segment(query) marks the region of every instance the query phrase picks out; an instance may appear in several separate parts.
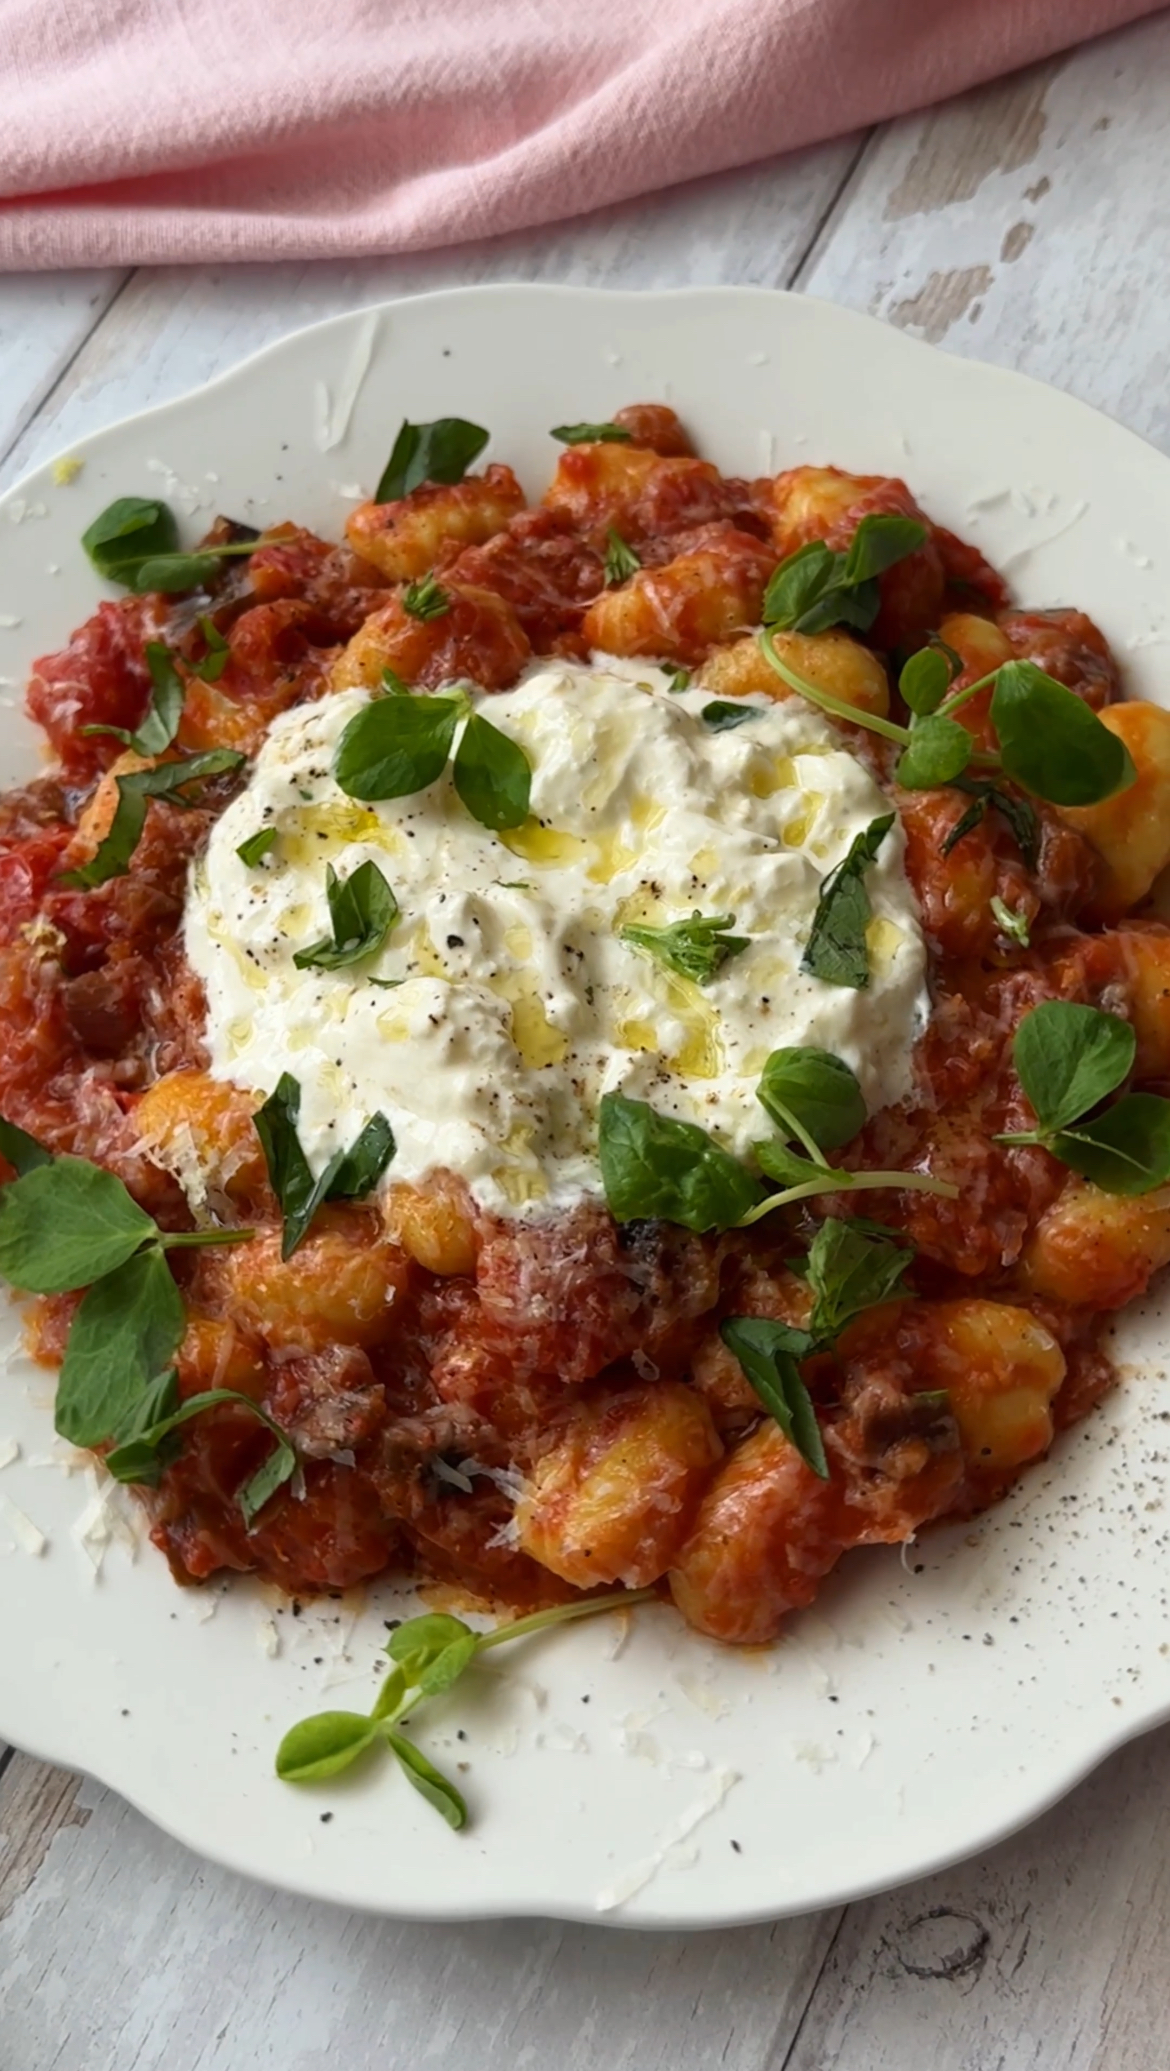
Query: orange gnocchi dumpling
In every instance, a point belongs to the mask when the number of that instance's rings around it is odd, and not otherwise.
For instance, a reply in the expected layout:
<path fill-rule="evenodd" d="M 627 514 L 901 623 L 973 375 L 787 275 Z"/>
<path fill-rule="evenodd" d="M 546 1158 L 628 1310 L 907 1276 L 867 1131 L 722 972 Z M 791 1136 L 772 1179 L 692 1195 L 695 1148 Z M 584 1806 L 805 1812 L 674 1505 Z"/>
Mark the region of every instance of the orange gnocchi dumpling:
<path fill-rule="evenodd" d="M 700 1495 L 722 1451 L 706 1404 L 694 1390 L 679 1383 L 661 1383 L 597 1397 L 574 1410 L 564 1433 L 540 1459 L 516 1511 L 520 1549 L 578 1589 L 616 1581 L 635 1588 L 651 1583 L 666 1571 L 688 1531 Z"/>
<path fill-rule="evenodd" d="M 346 522 L 346 537 L 354 552 L 378 568 L 390 582 L 409 582 L 427 574 L 451 548 L 480 544 L 505 528 L 509 520 L 525 508 L 524 493 L 512 469 L 495 463 L 481 475 L 469 475 L 456 484 L 425 483 L 401 499 L 381 504 L 371 501 L 358 505 Z"/>
<path fill-rule="evenodd" d="M 663 566 L 639 569 L 623 586 L 606 590 L 585 614 L 581 633 L 591 647 L 613 655 L 659 657 L 687 664 L 703 660 L 712 647 L 758 624 L 765 587 L 773 565 L 772 552 L 752 536 L 723 525 L 711 525 L 688 541 L 683 551 Z"/>
<path fill-rule="evenodd" d="M 340 655 L 331 672 L 332 689 L 380 688 L 387 667 L 408 684 L 429 689 L 463 678 L 489 691 L 510 688 L 531 656 L 531 646 L 510 604 L 495 591 L 463 583 L 441 583 L 442 609 L 424 618 L 410 611 L 401 592 L 369 617 Z"/>
<path fill-rule="evenodd" d="M 567 447 L 543 499 L 544 507 L 561 513 L 599 552 L 604 552 L 611 529 L 632 546 L 722 520 L 755 518 L 749 485 L 723 478 L 712 464 L 687 455 L 662 456 L 648 448 L 620 442 L 593 442 Z"/>

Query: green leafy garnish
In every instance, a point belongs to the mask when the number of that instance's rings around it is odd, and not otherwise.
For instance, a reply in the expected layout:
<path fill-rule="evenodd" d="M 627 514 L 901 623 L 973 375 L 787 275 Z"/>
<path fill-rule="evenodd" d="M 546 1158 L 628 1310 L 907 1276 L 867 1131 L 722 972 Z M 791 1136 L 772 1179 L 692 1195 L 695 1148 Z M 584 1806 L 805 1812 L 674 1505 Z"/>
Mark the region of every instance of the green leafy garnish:
<path fill-rule="evenodd" d="M 1028 800 L 1014 797 L 991 783 L 974 783 L 963 777 L 952 787 L 970 795 L 971 802 L 940 845 L 940 853 L 947 857 L 961 839 L 980 825 L 989 809 L 995 809 L 1006 822 L 1029 869 L 1034 871 L 1038 867 L 1041 838 L 1041 826 L 1035 810 Z"/>
<path fill-rule="evenodd" d="M 607 545 L 604 560 L 605 579 L 608 586 L 614 586 L 624 582 L 634 575 L 641 567 L 640 558 L 613 526 L 607 532 Z"/>
<path fill-rule="evenodd" d="M 165 1233 L 133 1199 L 121 1180 L 105 1169 L 73 1157 L 52 1157 L 12 1123 L 0 1122 L 0 1149 L 21 1175 L 0 1190 L 0 1274 L 21 1292 L 59 1293 L 88 1288 L 70 1329 L 58 1385 L 55 1429 L 77 1446 L 95 1446 L 114 1435 L 135 1413 L 150 1384 L 171 1363 L 185 1329 L 185 1308 L 164 1254 L 175 1248 L 244 1241 L 254 1233 L 248 1229 L 212 1229 Z"/>
<path fill-rule="evenodd" d="M 82 545 L 98 574 L 138 594 L 153 592 L 175 593 L 203 586 L 217 574 L 220 563 L 226 557 L 252 554 L 260 543 L 259 536 L 184 553 L 178 550 L 178 527 L 172 511 L 160 500 L 131 497 L 114 500 L 82 534 Z"/>
<path fill-rule="evenodd" d="M 458 721 L 466 710 L 466 699 L 448 696 L 414 696 L 407 698 L 391 697 L 375 700 L 354 715 L 341 732 L 333 768 L 340 788 L 348 795 L 366 803 L 413 794 L 435 782 L 447 765 Z"/>
<path fill-rule="evenodd" d="M 1140 1196 L 1170 1181 L 1170 1101 L 1151 1094 L 1128 1093 L 1098 1115 L 1090 1113 L 1122 1085 L 1133 1069 L 1137 1042 L 1132 1025 L 1118 1016 L 1068 1001 L 1047 1001 L 1036 1007 L 1021 1021 L 1013 1040 L 1013 1059 L 1020 1084 L 1036 1115 L 1035 1130 L 1000 1134 L 995 1140 L 1005 1144 L 1040 1144 L 1071 1169 L 1113 1195 Z"/>
<path fill-rule="evenodd" d="M 922 522 L 893 514 L 871 514 L 860 521 L 847 552 L 833 552 L 822 540 L 812 540 L 782 561 L 771 576 L 765 595 L 762 614 L 765 625 L 810 635 L 843 623 L 864 632 L 872 626 L 880 608 L 879 575 L 921 547 L 928 534 Z"/>
<path fill-rule="evenodd" d="M 407 585 L 402 593 L 402 605 L 408 615 L 425 622 L 446 614 L 451 606 L 451 595 L 438 582 L 432 571 L 423 578 Z"/>
<path fill-rule="evenodd" d="M 599 1115 L 599 1160 L 607 1205 L 617 1223 L 656 1218 L 681 1225 L 697 1233 L 726 1229 L 739 1223 L 758 1198 L 758 1185 L 746 1169 L 698 1126 L 658 1114 L 649 1104 L 613 1092 L 602 1097 Z"/>
<path fill-rule="evenodd" d="M 387 463 L 375 489 L 374 501 L 379 504 L 399 500 L 426 482 L 450 486 L 461 481 L 489 441 L 489 431 L 461 418 L 443 418 L 423 425 L 402 422 Z"/>
<path fill-rule="evenodd" d="M 644 952 L 674 972 L 699 984 L 710 983 L 727 961 L 747 948 L 750 938 L 734 936 L 728 932 L 736 920 L 733 913 L 705 917 L 696 909 L 690 917 L 661 928 L 638 925 L 625 926 L 619 930 L 619 939 Z"/>
<path fill-rule="evenodd" d="M 866 1104 L 856 1075 L 841 1059 L 822 1049 L 811 1047 L 786 1047 L 770 1053 L 757 1086 L 757 1097 L 774 1122 L 803 1145 L 813 1159 L 823 1163 L 823 1151 L 843 1147 L 859 1133 L 867 1118 Z"/>
<path fill-rule="evenodd" d="M 874 860 L 896 817 L 893 813 L 875 819 L 864 832 L 855 837 L 844 860 L 824 878 L 802 962 L 803 970 L 827 983 L 861 990 L 869 985 L 870 969 L 866 932 L 873 914 L 863 875 Z"/>
<path fill-rule="evenodd" d="M 153 768 L 130 772 L 116 778 L 117 804 L 111 825 L 89 862 L 61 875 L 58 882 L 79 889 L 93 888 L 126 873 L 145 826 L 148 803 L 152 798 L 187 808 L 196 802 L 185 795 L 187 787 L 238 769 L 246 759 L 240 752 L 215 748 L 182 760 L 164 762 Z"/>
<path fill-rule="evenodd" d="M 926 645 L 910 657 L 902 668 L 899 678 L 899 690 L 910 711 L 921 718 L 934 714 L 946 696 L 957 674 L 961 672 L 962 660 L 943 643 Z"/>
<path fill-rule="evenodd" d="M 815 1409 L 799 1369 L 799 1363 L 812 1349 L 812 1339 L 807 1331 L 765 1318 L 731 1317 L 720 1325 L 720 1337 L 739 1362 L 743 1373 L 784 1434 L 819 1479 L 828 1480 L 829 1471 Z"/>
<path fill-rule="evenodd" d="M 762 715 L 760 707 L 741 701 L 729 701 L 715 700 L 704 706 L 700 715 L 705 725 L 713 732 L 732 730 Z"/>
<path fill-rule="evenodd" d="M 335 1153 L 315 1180 L 296 1131 L 301 1099 L 300 1083 L 288 1073 L 283 1073 L 273 1092 L 252 1118 L 261 1142 L 270 1181 L 284 1217 L 281 1257 L 287 1262 L 304 1238 L 318 1210 L 328 1201 L 363 1198 L 375 1187 L 394 1154 L 395 1140 L 386 1116 L 376 1112 L 349 1148 Z"/>
<path fill-rule="evenodd" d="M 466 694 L 451 696 L 388 697 L 374 701 L 351 719 L 342 732 L 333 766 L 338 783 L 347 794 L 366 802 L 413 794 L 436 781 L 447 765 L 459 720 L 468 719 L 452 768 L 453 786 L 464 805 L 481 823 L 497 831 L 521 825 L 529 813 L 531 767 L 522 747 L 472 708 Z"/>
<path fill-rule="evenodd" d="M 168 1442 L 179 1428 L 209 1409 L 229 1405 L 245 1410 L 271 1432 L 278 1443 L 236 1497 L 248 1528 L 269 1499 L 296 1472 L 296 1454 L 281 1426 L 249 1397 L 237 1391 L 223 1388 L 201 1392 L 180 1403 L 177 1374 L 172 1368 L 154 1381 L 132 1418 L 117 1433 L 118 1442 L 103 1460 L 107 1471 L 120 1482 L 155 1487 L 162 1470 L 175 1457 Z"/>
<path fill-rule="evenodd" d="M 668 679 L 666 687 L 669 694 L 679 694 L 690 687 L 693 673 L 691 669 L 683 666 L 671 666 L 664 669 Z"/>
<path fill-rule="evenodd" d="M 562 443 L 570 446 L 589 442 L 630 443 L 632 435 L 626 428 L 611 422 L 564 425 L 552 428 L 550 435 Z"/>
<path fill-rule="evenodd" d="M 205 682 L 214 683 L 220 679 L 230 658 L 231 651 L 229 642 L 220 632 L 209 615 L 201 615 L 198 622 L 205 644 L 205 653 L 198 663 L 192 665 L 192 673 Z"/>
<path fill-rule="evenodd" d="M 143 649 L 152 685 L 151 701 L 146 713 L 135 732 L 112 725 L 87 725 L 80 729 L 83 735 L 106 735 L 115 737 L 140 755 L 155 756 L 163 754 L 174 740 L 182 714 L 185 690 L 169 649 L 162 642 L 149 642 Z"/>
<path fill-rule="evenodd" d="M 293 955 L 295 968 L 342 969 L 378 951 L 400 915 L 396 896 L 376 863 L 368 860 L 358 865 L 348 878 L 342 881 L 331 864 L 326 866 L 326 892 L 332 935 Z"/>
<path fill-rule="evenodd" d="M 971 788 L 963 774 L 972 764 L 990 778 L 1000 774 L 1034 796 L 1059 805 L 1083 805 L 1099 801 L 1132 784 L 1136 773 L 1124 744 L 1079 697 L 1029 662 L 1012 660 L 947 699 L 907 727 L 845 703 L 811 682 L 780 655 L 767 627 L 758 635 L 761 652 L 784 682 L 827 713 L 898 743 L 904 751 L 896 770 L 898 781 L 912 789 L 951 783 Z M 973 737 L 952 716 L 978 693 L 993 685 L 989 714 L 999 740 L 998 752 L 976 750 Z"/>
<path fill-rule="evenodd" d="M 269 826 L 258 830 L 237 846 L 236 853 L 240 860 L 248 867 L 252 867 L 259 863 L 274 847 L 278 837 L 276 826 Z"/>
<path fill-rule="evenodd" d="M 413 695 L 411 688 L 389 665 L 383 667 L 381 677 L 381 685 L 385 693 L 397 696 L 409 696 Z"/>
<path fill-rule="evenodd" d="M 993 895 L 989 902 L 990 910 L 1001 932 L 1024 948 L 1030 947 L 1030 932 L 1027 914 L 1021 909 L 1010 909 L 999 895 Z"/>
<path fill-rule="evenodd" d="M 520 827 L 529 816 L 532 768 L 522 747 L 476 711 L 468 717 L 452 766 L 452 780 L 457 794 L 466 808 L 482 825 L 497 831 Z"/>
<path fill-rule="evenodd" d="M 747 1379 L 805 1462 L 822 1480 L 830 1477 L 815 1409 L 800 1373 L 800 1362 L 812 1353 L 828 1350 L 855 1316 L 897 1294 L 914 1252 L 832 1217 L 821 1225 L 807 1254 L 806 1277 L 815 1300 L 807 1329 L 763 1318 L 732 1317 L 720 1324 L 720 1336 L 738 1360 Z"/>
<path fill-rule="evenodd" d="M 318 1783 L 342 1772 L 377 1746 L 392 1752 L 408 1781 L 456 1831 L 468 1823 L 468 1808 L 457 1789 L 401 1730 L 400 1722 L 416 1711 L 420 1702 L 449 1690 L 480 1655 L 492 1649 L 560 1625 L 630 1607 L 654 1598 L 654 1589 L 623 1590 L 552 1607 L 481 1633 L 449 1614 L 426 1613 L 395 1628 L 385 1649 L 392 1665 L 368 1714 L 334 1711 L 315 1714 L 294 1725 L 283 1737 L 275 1757 L 276 1774 L 286 1783 Z"/>

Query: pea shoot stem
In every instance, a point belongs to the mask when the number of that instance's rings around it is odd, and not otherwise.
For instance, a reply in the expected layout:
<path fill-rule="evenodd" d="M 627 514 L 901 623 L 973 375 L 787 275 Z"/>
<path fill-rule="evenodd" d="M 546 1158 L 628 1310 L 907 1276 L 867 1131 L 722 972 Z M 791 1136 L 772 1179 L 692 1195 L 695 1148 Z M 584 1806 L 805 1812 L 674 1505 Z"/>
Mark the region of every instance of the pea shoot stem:
<path fill-rule="evenodd" d="M 625 1608 L 654 1599 L 657 1593 L 654 1588 L 648 1587 L 636 1590 L 623 1590 L 530 1614 L 518 1620 L 498 1626 L 479 1638 L 478 1652 L 483 1651 L 549 1627 L 596 1615 L 611 1609 Z"/>
<path fill-rule="evenodd" d="M 952 1199 L 958 1198 L 959 1188 L 953 1184 L 922 1173 L 898 1171 L 883 1171 L 856 1173 L 828 1167 L 825 1179 L 809 1179 L 768 1197 L 747 1212 L 735 1227 L 742 1228 L 755 1224 L 776 1209 L 819 1194 L 877 1189 L 926 1192 Z"/>
<path fill-rule="evenodd" d="M 252 1227 L 218 1228 L 175 1233 L 161 1232 L 161 1239 L 165 1249 L 181 1247 L 239 1243 L 250 1239 L 256 1234 Z"/>
<path fill-rule="evenodd" d="M 909 729 L 833 697 L 791 668 L 777 654 L 771 632 L 765 627 L 758 636 L 758 644 L 768 663 L 788 686 L 830 715 L 863 727 L 904 747 L 908 746 L 911 738 Z"/>

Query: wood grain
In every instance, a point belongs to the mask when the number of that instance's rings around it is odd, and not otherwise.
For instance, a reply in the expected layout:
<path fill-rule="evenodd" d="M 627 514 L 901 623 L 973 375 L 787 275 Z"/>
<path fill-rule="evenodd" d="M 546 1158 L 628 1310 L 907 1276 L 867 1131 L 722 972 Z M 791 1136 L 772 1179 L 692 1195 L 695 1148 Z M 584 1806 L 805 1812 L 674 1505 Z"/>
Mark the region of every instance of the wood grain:
<path fill-rule="evenodd" d="M 839 1913 L 768 1928 L 694 1937 L 626 1935 L 532 1923 L 440 1929 L 380 1923 L 268 1892 L 196 1861 L 107 1793 L 16 1756 L 0 1778 L 0 2060 L 4 2071 L 84 2071 L 110 2063 L 172 2071 L 317 2071 L 431 2064 L 508 2071 L 707 2071 L 1153 2071 L 1167 2060 L 1163 1953 L 1170 1933 L 1170 1729 L 1130 1747 L 1037 1825 L 974 1863 Z M 422 260 L 104 277 L 78 289 L 30 280 L 0 286 L 0 367 L 10 383 L 0 415 L 1 480 L 96 425 L 191 387 L 294 325 L 354 304 L 460 281 L 518 278 L 639 286 L 729 281 L 792 282 L 874 313 L 954 350 L 1015 365 L 1084 396 L 1170 449 L 1164 346 L 1170 311 L 1170 131 L 1165 116 L 1170 19 L 1164 16 L 886 130 L 550 231 Z"/>

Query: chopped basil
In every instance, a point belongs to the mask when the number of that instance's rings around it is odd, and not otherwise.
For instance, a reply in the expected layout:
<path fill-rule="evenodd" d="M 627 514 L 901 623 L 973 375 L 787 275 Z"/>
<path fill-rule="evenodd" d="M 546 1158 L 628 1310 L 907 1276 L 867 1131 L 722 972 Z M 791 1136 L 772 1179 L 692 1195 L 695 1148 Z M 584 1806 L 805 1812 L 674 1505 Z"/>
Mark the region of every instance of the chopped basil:
<path fill-rule="evenodd" d="M 999 895 L 993 895 L 989 903 L 991 913 L 1001 933 L 1025 948 L 1030 947 L 1030 932 L 1027 914 L 1021 909 L 1010 909 Z"/>
<path fill-rule="evenodd" d="M 332 935 L 295 954 L 292 961 L 297 969 L 317 968 L 331 971 L 347 967 L 380 949 L 399 916 L 398 900 L 377 864 L 369 860 L 359 864 L 347 879 L 341 880 L 331 864 L 326 866 L 326 892 Z"/>
<path fill-rule="evenodd" d="M 635 551 L 631 548 L 614 527 L 610 527 L 607 534 L 607 545 L 604 560 L 605 579 L 608 586 L 614 586 L 625 582 L 641 568 L 641 562 Z"/>
<path fill-rule="evenodd" d="M 270 1181 L 284 1217 L 281 1257 L 287 1262 L 304 1238 L 318 1210 L 328 1201 L 363 1198 L 375 1187 L 395 1153 L 395 1140 L 386 1116 L 376 1112 L 350 1147 L 336 1152 L 315 1180 L 297 1133 L 301 1096 L 300 1082 L 286 1072 L 252 1119 L 261 1142 Z"/>
<path fill-rule="evenodd" d="M 452 766 L 453 787 L 468 811 L 483 825 L 496 831 L 519 827 L 529 816 L 532 768 L 522 746 L 476 711 L 468 717 Z"/>
<path fill-rule="evenodd" d="M 80 729 L 83 735 L 112 735 L 141 756 L 159 756 L 170 747 L 178 730 L 184 703 L 185 689 L 168 648 L 162 642 L 149 642 L 143 650 L 152 684 L 151 700 L 146 713 L 135 732 L 112 725 L 87 725 Z"/>
<path fill-rule="evenodd" d="M 452 601 L 450 593 L 441 587 L 432 571 L 420 580 L 407 585 L 402 594 L 402 605 L 407 614 L 423 622 L 429 621 L 445 614 L 450 610 Z"/>
<path fill-rule="evenodd" d="M 434 783 L 446 767 L 458 722 L 468 708 L 464 698 L 446 696 L 390 697 L 371 702 L 350 720 L 341 733 L 333 767 L 339 785 L 346 794 L 366 803 L 409 795 Z"/>
<path fill-rule="evenodd" d="M 202 615 L 198 622 L 205 644 L 205 653 L 199 662 L 192 666 L 192 673 L 204 681 L 210 683 L 218 682 L 231 656 L 230 643 L 220 632 L 210 616 Z"/>
<path fill-rule="evenodd" d="M 571 446 L 591 442 L 616 443 L 630 443 L 632 434 L 626 429 L 612 422 L 564 425 L 552 428 L 550 436 L 564 444 Z"/>
<path fill-rule="evenodd" d="M 865 632 L 872 626 L 880 607 L 879 575 L 923 546 L 928 530 L 920 521 L 893 514 L 870 514 L 859 522 L 848 552 L 834 552 L 821 540 L 811 540 L 780 563 L 767 585 L 762 614 L 766 626 L 812 635 L 843 623 Z"/>
<path fill-rule="evenodd" d="M 177 761 L 162 762 L 153 768 L 130 772 L 116 778 L 117 802 L 111 825 L 89 862 L 61 875 L 58 882 L 79 889 L 91 889 L 127 872 L 144 828 L 149 800 L 158 799 L 179 807 L 189 807 L 195 802 L 183 794 L 189 786 L 239 769 L 246 757 L 234 750 L 214 749 Z"/>
<path fill-rule="evenodd" d="M 873 862 L 896 816 L 892 813 L 875 819 L 863 833 L 856 836 L 842 862 L 824 878 L 801 968 L 827 983 L 858 989 L 867 987 L 871 976 L 866 932 L 873 913 L 864 881 L 864 873 Z"/>
<path fill-rule="evenodd" d="M 272 851 L 278 837 L 276 826 L 268 826 L 258 830 L 237 847 L 236 854 L 246 866 L 253 867 Z"/>
<path fill-rule="evenodd" d="M 761 716 L 760 707 L 741 701 L 714 701 L 704 706 L 700 715 L 705 725 L 713 732 L 732 730 Z"/>

